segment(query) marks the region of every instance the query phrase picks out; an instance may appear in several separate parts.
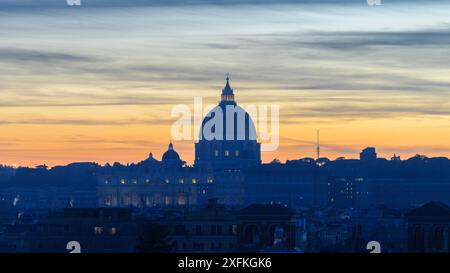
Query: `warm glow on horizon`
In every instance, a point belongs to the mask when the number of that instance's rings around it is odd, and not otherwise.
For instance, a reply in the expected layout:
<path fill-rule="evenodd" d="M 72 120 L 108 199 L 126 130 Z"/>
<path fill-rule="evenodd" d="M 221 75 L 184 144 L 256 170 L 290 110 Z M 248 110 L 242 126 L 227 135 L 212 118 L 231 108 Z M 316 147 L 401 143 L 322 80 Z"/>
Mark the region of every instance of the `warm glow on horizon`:
<path fill-rule="evenodd" d="M 192 106 L 194 97 L 201 96 L 206 104 L 217 104 L 226 76 L 229 72 L 237 101 L 240 105 L 273 103 L 280 106 L 280 146 L 277 151 L 261 154 L 265 163 L 277 158 L 282 161 L 316 156 L 316 131 L 321 130 L 321 156 L 333 159 L 339 157 L 358 158 L 361 150 L 368 146 L 376 147 L 379 157 L 390 158 L 394 153 L 406 159 L 416 154 L 450 157 L 450 72 L 449 7 L 413 2 L 406 9 L 387 3 L 376 10 L 364 5 L 318 7 L 313 4 L 297 4 L 245 6 L 221 5 L 102 8 L 72 10 L 68 8 L 33 10 L 0 11 L 0 164 L 32 167 L 41 164 L 51 166 L 68 164 L 72 162 L 131 163 L 146 159 L 151 152 L 159 160 L 171 139 L 171 125 L 176 119 L 171 117 L 171 108 L 179 104 Z M 181 158 L 192 165 L 194 157 L 194 141 L 175 141 L 174 145 Z"/>

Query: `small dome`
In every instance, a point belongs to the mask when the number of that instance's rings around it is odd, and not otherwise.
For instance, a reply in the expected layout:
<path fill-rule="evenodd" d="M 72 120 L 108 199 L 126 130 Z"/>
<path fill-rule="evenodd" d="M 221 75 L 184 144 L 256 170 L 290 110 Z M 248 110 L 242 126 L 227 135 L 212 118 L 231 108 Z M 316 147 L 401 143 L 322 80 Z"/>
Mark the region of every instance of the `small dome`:
<path fill-rule="evenodd" d="M 174 150 L 173 145 L 174 144 L 170 143 L 167 151 L 163 154 L 162 161 L 163 163 L 171 165 L 181 165 L 182 162 L 178 153 Z"/>

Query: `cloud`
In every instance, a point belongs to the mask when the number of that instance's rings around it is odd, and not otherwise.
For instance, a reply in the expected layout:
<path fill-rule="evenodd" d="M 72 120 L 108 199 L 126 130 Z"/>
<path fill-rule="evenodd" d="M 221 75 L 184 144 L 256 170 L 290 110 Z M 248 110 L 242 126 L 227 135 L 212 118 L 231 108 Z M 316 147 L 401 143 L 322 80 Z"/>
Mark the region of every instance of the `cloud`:
<path fill-rule="evenodd" d="M 45 51 L 25 49 L 13 48 L 0 48 L 0 61 L 3 62 L 7 61 L 20 62 L 37 62 L 42 63 L 65 62 L 91 62 L 96 61 L 96 58 L 92 57 L 71 54 L 67 53 L 59 52 Z"/>
<path fill-rule="evenodd" d="M 199 5 L 256 5 L 279 4 L 336 4 L 340 5 L 351 4 L 357 4 L 361 5 L 361 0 L 81 0 L 82 4 L 82 7 L 103 7 L 107 8 L 118 7 L 134 7 L 157 6 L 176 6 Z M 30 0 L 26 1 L 8 0 L 0 0 L 0 7 L 5 9 L 8 8 L 54 8 L 67 7 L 66 0 Z M 390 2 L 402 2 L 407 0 L 390 0 Z"/>
<path fill-rule="evenodd" d="M 27 119 L 5 120 L 0 120 L 0 125 L 4 124 L 6 125 L 10 124 L 27 125 L 63 125 L 86 126 L 119 126 L 132 125 L 141 124 L 139 125 L 148 124 L 163 124 L 168 125 L 174 122 L 176 120 L 174 119 L 157 117 L 149 118 L 126 118 L 110 120 L 106 119 L 70 118 L 35 118 Z"/>
<path fill-rule="evenodd" d="M 369 47 L 375 47 L 398 46 L 402 47 L 415 46 L 425 47 L 428 46 L 446 46 L 450 45 L 450 29 L 428 29 L 430 30 L 408 31 L 353 31 L 331 32 L 320 32 L 310 33 L 310 37 L 315 41 L 307 41 L 307 42 L 291 40 L 290 43 L 298 45 L 304 45 L 315 48 L 319 47 L 324 49 L 343 50 L 367 49 Z"/>

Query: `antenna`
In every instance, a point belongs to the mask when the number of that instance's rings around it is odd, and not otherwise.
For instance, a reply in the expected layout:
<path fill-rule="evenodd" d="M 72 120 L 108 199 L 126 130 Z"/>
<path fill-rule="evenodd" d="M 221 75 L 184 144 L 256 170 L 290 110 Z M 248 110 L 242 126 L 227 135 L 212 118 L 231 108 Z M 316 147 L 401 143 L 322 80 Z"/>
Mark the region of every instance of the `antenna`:
<path fill-rule="evenodd" d="M 317 155 L 317 159 L 321 158 L 320 157 L 320 132 L 321 131 L 317 130 L 317 151 L 316 149 Z"/>

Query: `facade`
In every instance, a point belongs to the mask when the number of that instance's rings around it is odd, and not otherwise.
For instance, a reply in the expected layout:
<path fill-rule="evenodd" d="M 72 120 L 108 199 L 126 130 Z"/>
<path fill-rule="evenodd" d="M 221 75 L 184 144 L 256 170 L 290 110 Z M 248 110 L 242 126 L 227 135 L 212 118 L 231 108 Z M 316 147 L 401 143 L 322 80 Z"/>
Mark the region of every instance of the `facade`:
<path fill-rule="evenodd" d="M 293 250 L 301 240 L 301 235 L 305 230 L 304 221 L 301 221 L 297 214 L 292 210 L 280 205 L 258 204 L 248 206 L 239 210 L 232 210 L 223 205 L 218 204 L 216 199 L 210 199 L 206 207 L 194 211 L 186 212 L 183 216 L 174 218 L 166 217 L 161 220 L 168 228 L 171 239 L 175 242 L 173 251 L 178 252 L 224 252 Z"/>
<path fill-rule="evenodd" d="M 81 247 L 80 252 L 85 253 L 124 252 L 135 252 L 137 236 L 137 227 L 132 216 L 132 210 L 127 208 L 68 208 L 61 212 L 55 212 L 43 217 L 32 223 L 21 223 L 14 225 L 8 225 L 4 230 L 0 237 L 0 250 L 3 252 L 12 252 L 53 253 L 67 253 L 74 249 L 67 249 L 68 242 L 77 241 Z"/>
<path fill-rule="evenodd" d="M 232 211 L 227 210 L 223 205 L 219 205 L 216 199 L 211 199 L 206 207 L 191 212 L 187 212 L 184 216 L 171 219 L 164 219 L 164 223 L 168 226 L 171 238 L 174 242 L 174 247 L 173 251 L 178 252 L 230 252 L 238 250 L 237 219 Z"/>
<path fill-rule="evenodd" d="M 450 230 L 450 207 L 440 202 L 430 202 L 422 206 L 411 211 L 406 215 L 408 232 L 408 252 L 449 252 L 450 246 L 450 238 L 449 234 Z"/>

